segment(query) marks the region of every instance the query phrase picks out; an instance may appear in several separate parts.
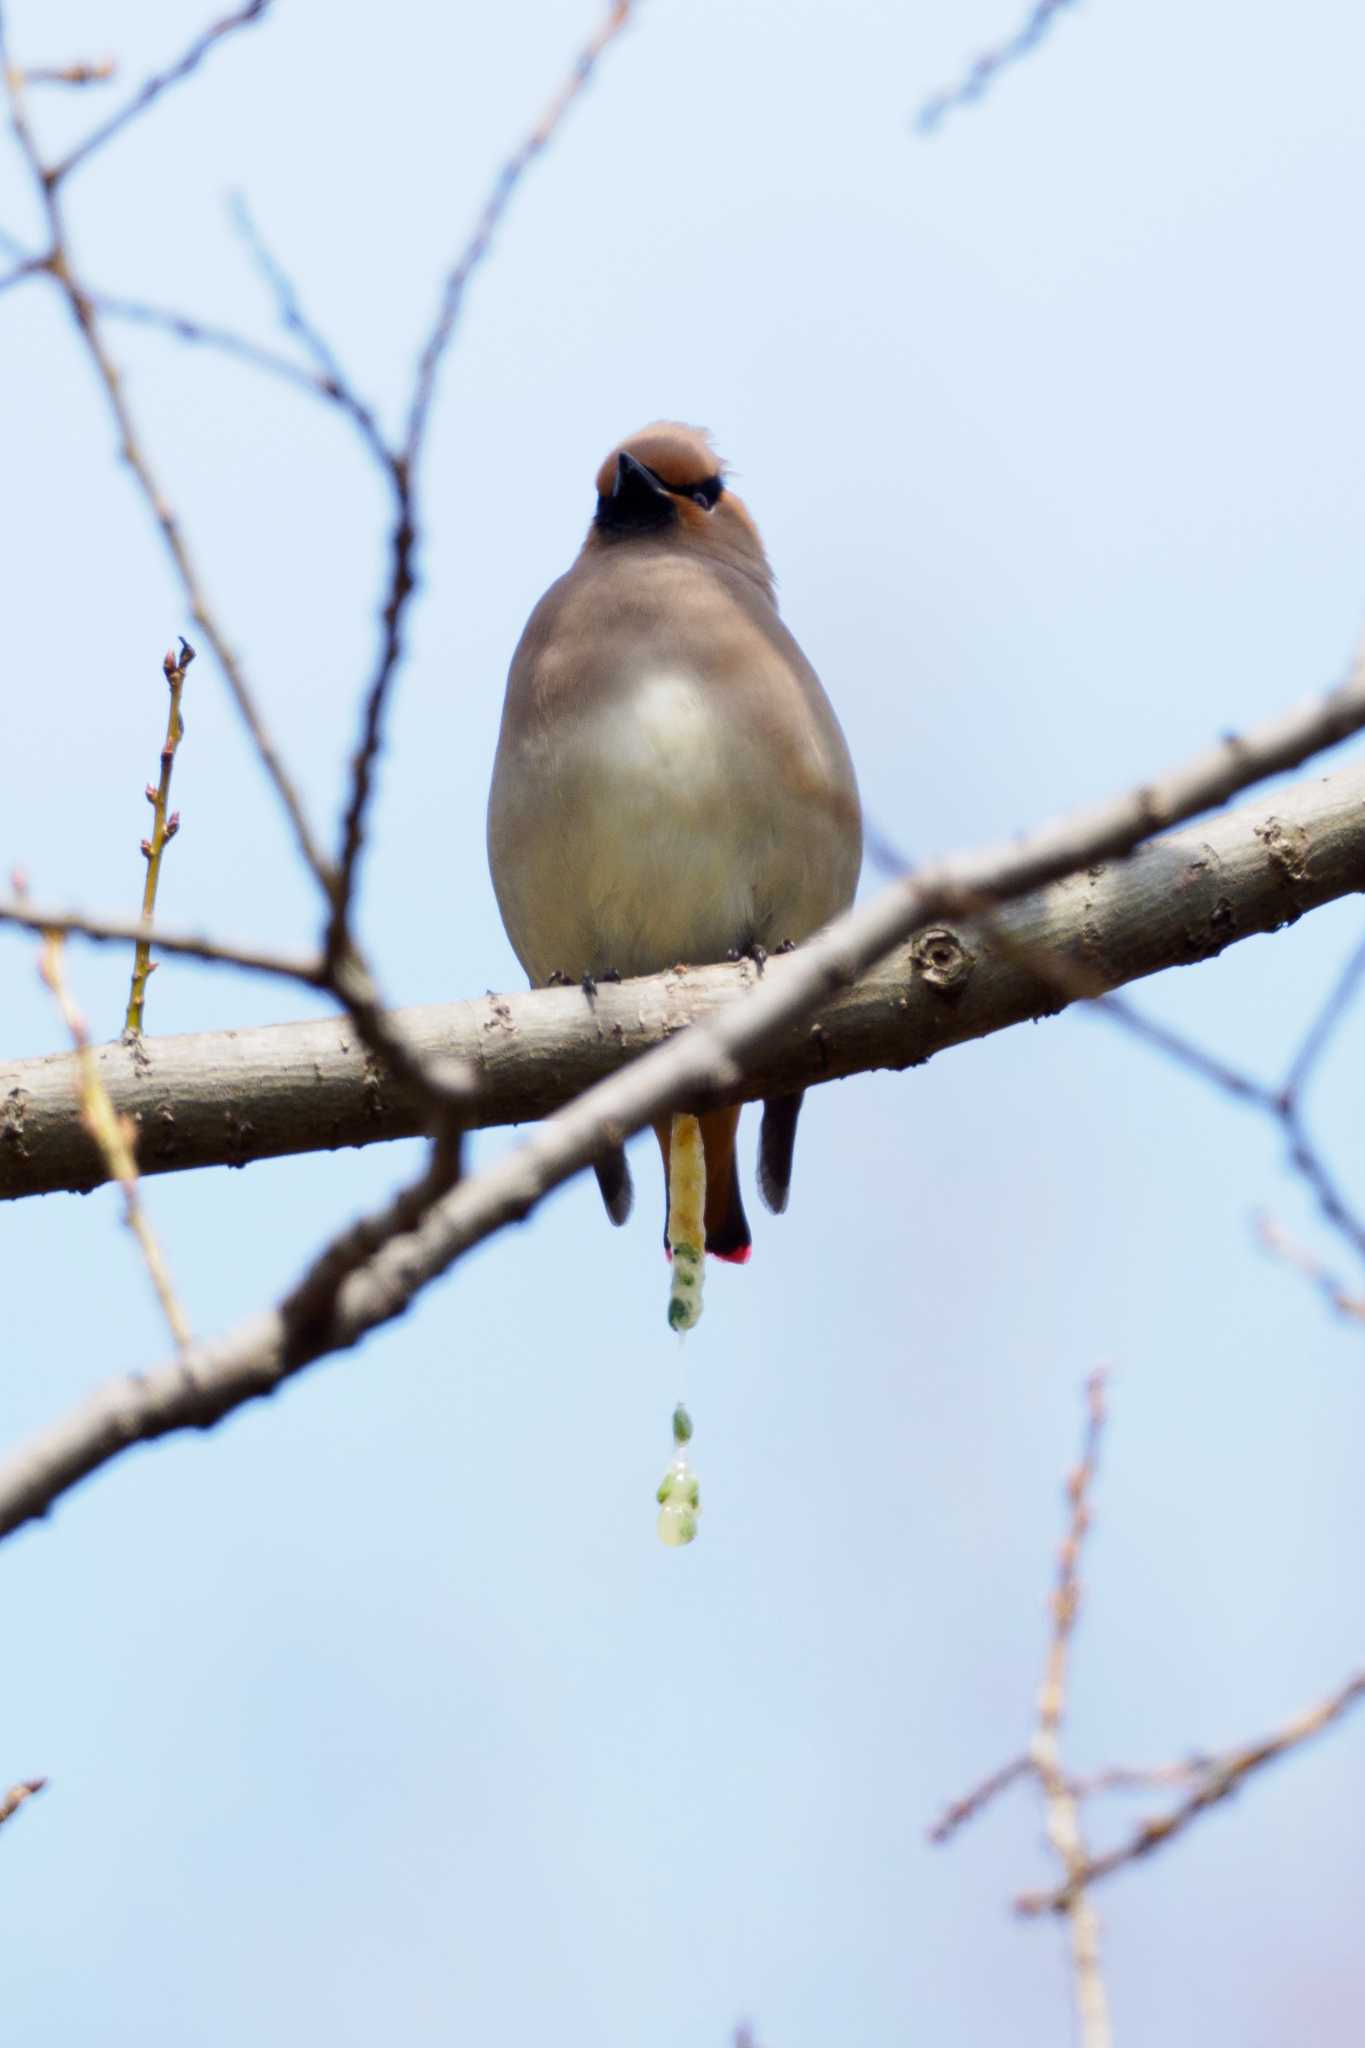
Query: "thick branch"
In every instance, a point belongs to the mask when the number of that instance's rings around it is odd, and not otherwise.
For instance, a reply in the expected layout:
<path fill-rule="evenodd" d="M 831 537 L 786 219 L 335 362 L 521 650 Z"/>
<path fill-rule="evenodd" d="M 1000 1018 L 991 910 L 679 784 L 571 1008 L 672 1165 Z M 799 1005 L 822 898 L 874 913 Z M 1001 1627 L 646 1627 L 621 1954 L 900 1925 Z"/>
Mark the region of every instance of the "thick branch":
<path fill-rule="evenodd" d="M 1059 1009 L 1080 986 L 1095 994 L 1166 968 L 1213 956 L 1237 940 L 1278 927 L 1318 905 L 1365 886 L 1365 769 L 1365 764 L 1332 777 L 1315 777 L 1195 828 L 1169 835 L 1117 864 L 1071 877 L 997 915 L 998 936 L 986 941 L 964 922 L 923 931 L 810 1020 L 789 1026 L 729 1094 L 748 1099 L 874 1068 L 916 1065 L 944 1048 Z M 101 1075 L 118 1110 L 137 1119 L 139 1168 L 150 1174 L 410 1136 L 423 1128 L 417 1103 L 374 1064 L 345 1018 L 105 1046 L 97 1052 Z M 419 1058 L 462 1062 L 476 1083 L 468 1115 L 479 1127 L 539 1119 L 687 1024 L 714 1017 L 754 982 L 748 963 L 690 970 L 600 989 L 590 1009 L 578 989 L 549 990 L 396 1012 L 392 1020 Z M 0 1197 L 97 1186 L 105 1170 L 79 1118 L 79 1080 L 71 1055 L 61 1054 L 0 1066 Z M 1063 991 L 1038 971 L 1048 956 L 1064 963 L 1071 977 Z M 797 961 L 770 961 L 764 980 L 779 989 Z"/>
<path fill-rule="evenodd" d="M 338 1353 L 405 1312 L 425 1286 L 600 1155 L 605 1143 L 616 1142 L 664 1113 L 741 1092 L 743 1079 L 815 1013 L 921 926 L 986 902 L 1000 906 L 1137 847 L 1162 828 L 1198 815 L 1248 784 L 1301 761 L 1365 724 L 1365 653 L 1344 685 L 1181 764 L 1157 782 L 1054 821 L 1027 837 L 956 857 L 897 883 L 821 932 L 748 996 L 605 1079 L 553 1115 L 521 1146 L 437 1201 L 408 1229 L 409 1204 L 393 1211 L 395 1234 L 347 1276 L 319 1312 L 299 1321 L 283 1305 L 258 1314 L 218 1341 L 195 1348 L 176 1365 L 114 1380 L 12 1453 L 0 1469 L 0 1536 L 45 1513 L 62 1494 L 133 1445 L 182 1429 L 205 1428 L 325 1355 Z M 1183 853 L 1157 847 L 1143 862 L 1160 898 L 1181 898 L 1182 959 L 1217 950 L 1219 925 L 1227 923 L 1216 896 L 1200 928 L 1200 877 L 1218 877 L 1217 824 L 1202 835 L 1215 852 L 1215 865 L 1188 842 Z M 1283 802 L 1260 809 L 1253 868 L 1277 871 L 1278 923 L 1297 913 L 1313 883 L 1313 832 Z M 1090 936 L 1097 907 L 1083 912 L 1077 936 L 1084 964 L 1092 949 L 1105 964 L 1104 944 Z M 1347 888 L 1360 888 L 1365 868 L 1353 839 Z M 316 1258 L 303 1285 L 341 1248 L 340 1239 Z M 1358 814 L 1362 799 L 1357 775 L 1345 808 Z M 1103 873 L 1075 885 L 1102 889 Z M 883 999 L 899 1012 L 900 995 Z"/>

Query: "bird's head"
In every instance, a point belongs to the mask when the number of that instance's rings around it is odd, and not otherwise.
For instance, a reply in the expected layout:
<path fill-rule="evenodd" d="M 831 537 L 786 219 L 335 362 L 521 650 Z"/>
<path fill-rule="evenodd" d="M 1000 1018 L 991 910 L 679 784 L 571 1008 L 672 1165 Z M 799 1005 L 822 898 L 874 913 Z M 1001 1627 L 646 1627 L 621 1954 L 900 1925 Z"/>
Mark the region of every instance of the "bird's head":
<path fill-rule="evenodd" d="M 723 468 L 705 431 L 676 422 L 657 422 L 617 445 L 603 462 L 597 476 L 597 504 L 588 546 L 611 547 L 644 539 L 667 539 L 671 544 L 727 562 L 771 589 L 772 577 L 756 527 L 743 502 L 726 486 Z"/>

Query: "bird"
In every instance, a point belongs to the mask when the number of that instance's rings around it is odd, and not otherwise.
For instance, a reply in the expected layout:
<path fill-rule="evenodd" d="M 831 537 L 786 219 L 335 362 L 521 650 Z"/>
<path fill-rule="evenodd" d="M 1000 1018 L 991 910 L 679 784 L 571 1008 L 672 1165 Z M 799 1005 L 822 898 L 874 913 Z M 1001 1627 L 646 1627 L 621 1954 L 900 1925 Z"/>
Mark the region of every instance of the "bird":
<path fill-rule="evenodd" d="M 510 663 L 488 807 L 487 840 L 492 883 L 508 938 L 533 987 L 577 981 L 591 997 L 597 983 L 748 955 L 756 964 L 803 941 L 852 903 L 862 861 L 862 817 L 855 771 L 840 724 L 816 674 L 778 613 L 774 579 L 755 521 L 732 489 L 706 430 L 662 420 L 616 444 L 596 472 L 596 505 L 580 553 L 534 607 Z M 752 1244 L 735 1161 L 739 1106 L 703 1112 L 707 1250 L 743 1264 Z M 787 1206 L 801 1092 L 765 1100 L 757 1177 L 764 1203 L 776 1214 Z M 632 1183 L 623 1148 L 609 1145 L 594 1164 L 609 1219 L 623 1224 L 632 1206 Z M 670 1120 L 655 1124 L 668 1185 Z"/>

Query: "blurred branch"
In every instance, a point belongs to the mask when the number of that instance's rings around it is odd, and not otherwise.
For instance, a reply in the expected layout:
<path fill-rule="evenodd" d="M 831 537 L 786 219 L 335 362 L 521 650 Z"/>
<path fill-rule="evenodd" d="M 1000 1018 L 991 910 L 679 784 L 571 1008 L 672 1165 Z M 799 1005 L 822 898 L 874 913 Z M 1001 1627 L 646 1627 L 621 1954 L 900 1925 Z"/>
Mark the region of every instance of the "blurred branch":
<path fill-rule="evenodd" d="M 20 262 L 10 271 L 0 277 L 0 295 L 25 280 L 43 273 L 47 267 L 41 259 L 29 258 Z"/>
<path fill-rule="evenodd" d="M 164 71 L 148 77 L 130 99 L 90 133 L 46 174 L 55 186 L 147 110 L 168 90 L 190 76 L 221 42 L 239 30 L 260 20 L 267 12 L 273 0 L 248 0 L 248 4 L 225 16 L 201 32 L 177 61 Z M 31 81 L 35 75 L 29 72 L 26 76 Z"/>
<path fill-rule="evenodd" d="M 166 87 L 195 68 L 212 45 L 233 29 L 259 17 L 270 0 L 253 0 L 253 4 L 210 28 L 172 70 L 149 81 L 134 99 L 58 166 L 45 164 L 29 123 L 18 72 L 11 66 L 3 17 L 0 13 L 0 62 L 8 92 L 11 124 L 21 155 L 29 171 L 46 220 L 50 245 L 40 263 L 61 291 L 103 391 L 118 434 L 120 454 L 135 479 L 175 568 L 192 617 L 216 656 L 263 767 L 289 819 L 299 851 L 326 894 L 330 887 L 330 872 L 311 831 L 297 791 L 268 732 L 255 695 L 210 603 L 180 523 L 144 451 L 124 394 L 121 375 L 107 349 L 93 301 L 78 280 L 71 259 L 59 189 L 63 178 L 74 165 L 151 103 Z"/>
<path fill-rule="evenodd" d="M 21 1781 L 11 1786 L 7 1792 L 0 1796 L 0 1826 L 10 1820 L 27 1801 L 45 1789 L 48 1781 L 42 1776 L 25 1781 Z"/>
<path fill-rule="evenodd" d="M 65 981 L 62 964 L 63 937 L 55 932 L 46 934 L 40 959 L 40 976 L 54 997 L 75 1048 L 79 1075 L 80 1120 L 102 1160 L 107 1176 L 119 1185 L 123 1198 L 125 1221 L 136 1242 L 173 1340 L 182 1354 L 191 1341 L 191 1331 L 172 1284 L 165 1258 L 141 1203 L 134 1150 L 135 1126 L 132 1120 L 116 1113 L 91 1052 L 87 1024 Z"/>
<path fill-rule="evenodd" d="M 421 1291 L 473 1247 L 529 1213 L 546 1194 L 648 1121 L 740 1092 L 746 1070 L 910 933 L 968 901 L 1002 904 L 1133 849 L 1159 828 L 1202 810 L 1263 775 L 1290 765 L 1365 722 L 1365 677 L 1356 666 L 1349 683 L 1234 740 L 1226 740 L 1139 789 L 1060 819 L 1026 837 L 945 860 L 855 908 L 768 971 L 742 1002 L 731 1002 L 588 1090 L 547 1119 L 521 1146 L 436 1199 L 414 1220 L 420 1201 L 405 1205 L 394 1233 L 342 1279 L 324 1315 L 302 1326 L 280 1306 L 260 1313 L 219 1340 L 196 1346 L 179 1364 L 112 1381 L 13 1453 L 0 1469 L 0 1535 L 44 1514 L 63 1493 L 137 1442 L 212 1423 L 246 1401 L 263 1396 L 315 1359 L 343 1350 L 404 1312 Z M 1312 866 L 1298 861 L 1291 879 L 1252 830 L 1260 868 L 1272 867 L 1284 904 L 1315 885 Z M 958 981 L 962 947 L 926 933 L 926 971 Z M 1135 863 L 1168 900 L 1175 886 L 1156 846 Z M 322 1250 L 310 1273 L 355 1239 L 349 1231 Z M 1179 905 L 1187 918 L 1195 915 L 1199 897 L 1191 892 Z M 1111 893 L 1131 869 L 1114 868 Z M 1347 815 L 1359 826 L 1358 796 Z M 541 1002 L 573 995 L 552 990 Z M 1083 891 L 1093 877 L 1075 876 Z"/>
<path fill-rule="evenodd" d="M 1011 38 L 979 55 L 960 82 L 927 98 L 914 118 L 913 126 L 921 134 L 929 134 L 936 130 L 948 112 L 978 102 L 1001 70 L 1031 54 L 1042 41 L 1063 7 L 1073 4 L 1073 0 L 1036 0 L 1022 26 Z"/>
<path fill-rule="evenodd" d="M 1066 1876 L 1066 1912 L 1071 1923 L 1072 1981 L 1080 2038 L 1086 2048 L 1107 2048 L 1111 2039 L 1106 1992 L 1100 1967 L 1098 1919 L 1086 1893 L 1087 1855 L 1080 1822 L 1079 1802 L 1061 1764 L 1060 1735 L 1065 1712 L 1069 1649 L 1080 1601 L 1079 1562 L 1090 1521 L 1089 1498 L 1094 1482 L 1104 1421 L 1103 1373 L 1097 1371 L 1087 1383 L 1087 1422 L 1081 1460 L 1066 1482 L 1071 1519 L 1059 1553 L 1056 1584 L 1051 1603 L 1053 1626 L 1029 1759 L 1043 1792 L 1048 1838 Z"/>
<path fill-rule="evenodd" d="M 184 344 L 206 347 L 236 359 L 254 369 L 276 377 L 313 396 L 350 413 L 349 395 L 336 388 L 329 380 L 312 369 L 233 330 L 200 321 L 185 312 L 88 289 L 87 297 L 92 310 L 101 317 L 147 327 L 163 332 Z"/>
<path fill-rule="evenodd" d="M 269 290 L 280 322 L 299 342 L 314 364 L 313 372 L 296 371 L 316 392 L 338 406 L 351 420 L 373 460 L 391 478 L 392 458 L 373 409 L 358 396 L 330 345 L 304 311 L 296 288 L 269 250 L 244 199 L 238 193 L 231 202 L 232 221 Z M 261 366 L 274 368 L 276 359 L 217 330 L 196 328 L 188 338 L 228 349 Z"/>
<path fill-rule="evenodd" d="M 1070 1646 L 1081 1599 L 1080 1559 L 1090 1524 L 1090 1505 L 1105 1419 L 1104 1373 L 1098 1370 L 1086 1382 L 1086 1423 L 1080 1460 L 1067 1478 L 1068 1526 L 1059 1550 L 1054 1590 L 1049 1603 L 1052 1623 L 1043 1682 L 1039 1690 L 1035 1728 L 1029 1749 L 983 1780 L 944 1812 L 928 1833 L 931 1842 L 942 1844 L 1011 1784 L 1030 1776 L 1036 1780 L 1043 1798 L 1048 1840 L 1066 1876 L 1056 1895 L 1070 1922 L 1072 1983 L 1079 2038 L 1084 2048 L 1109 2048 L 1111 2037 L 1107 1996 L 1100 1966 L 1098 1919 L 1086 1893 L 1090 1865 L 1081 1829 L 1082 1782 L 1067 1775 L 1062 1766 L 1060 1737 L 1065 1715 Z"/>
<path fill-rule="evenodd" d="M 59 191 L 69 173 L 196 68 L 221 40 L 262 17 L 270 0 L 254 0 L 206 29 L 173 66 L 149 79 L 127 103 L 56 164 L 45 163 L 28 120 L 19 71 L 10 64 L 1 14 L 0 49 L 14 133 L 46 217 L 49 247 L 43 256 L 24 260 L 6 284 L 42 270 L 59 286 L 83 339 L 118 428 L 120 448 L 162 533 L 194 620 L 219 660 L 256 750 L 291 823 L 296 843 L 328 906 L 320 982 L 342 1002 L 369 1050 L 421 1106 L 423 1129 L 445 1131 L 463 1096 L 448 1094 L 394 1031 L 351 927 L 355 881 L 387 701 L 402 655 L 403 618 L 414 589 L 418 529 L 415 473 L 440 363 L 450 341 L 468 277 L 483 257 L 515 187 L 590 76 L 601 52 L 629 20 L 630 0 L 616 0 L 553 103 L 502 172 L 469 245 L 448 276 L 431 330 L 418 358 L 404 441 L 390 449 L 370 408 L 355 394 L 330 346 L 303 313 L 297 294 L 241 207 L 238 221 L 272 290 L 282 319 L 317 366 L 314 374 L 232 333 L 154 308 L 92 294 L 75 276 Z M 381 646 L 363 705 L 360 734 L 351 765 L 336 868 L 325 859 L 242 669 L 211 610 L 185 534 L 138 438 L 118 371 L 105 346 L 101 325 L 105 311 L 209 344 L 282 376 L 335 404 L 350 418 L 391 488 L 394 509 L 388 577 L 381 607 Z M 136 1029 L 136 990 L 128 1028 Z"/>
<path fill-rule="evenodd" d="M 294 981 L 313 987 L 323 986 L 321 958 L 278 953 L 263 948 L 214 939 L 153 924 L 149 929 L 140 919 L 93 917 L 82 912 L 31 906 L 26 898 L 0 899 L 0 924 L 40 935 L 52 931 L 78 936 L 95 943 L 136 946 L 144 937 L 165 953 Z"/>
<path fill-rule="evenodd" d="M 604 50 L 629 24 L 632 0 L 612 0 L 601 25 L 577 57 L 569 75 L 533 129 L 500 171 L 471 237 L 447 275 L 433 322 L 418 358 L 402 444 L 381 451 L 393 497 L 389 579 L 381 610 L 381 647 L 362 708 L 360 731 L 349 769 L 349 792 L 341 830 L 333 911 L 324 949 L 329 966 L 344 952 L 387 704 L 402 654 L 404 614 L 415 587 L 415 563 L 419 542 L 417 483 L 438 373 L 452 338 L 470 278 L 488 254 L 500 222 L 531 163 L 548 145 L 571 105 L 587 85 Z M 322 366 L 330 360 L 330 350 L 318 358 Z"/>
<path fill-rule="evenodd" d="M 980 1781 L 963 1796 L 950 1804 L 928 1831 L 928 1838 L 935 1845 L 946 1844 L 961 1827 L 981 1813 L 1002 1792 L 1021 1778 L 1032 1774 L 1035 1768 L 1032 1756 L 1026 1753 L 1016 1757 Z"/>
<path fill-rule="evenodd" d="M 915 1065 L 954 1045 L 1060 1010 L 1075 996 L 1214 955 L 1360 886 L 1365 874 L 1365 767 L 1316 777 L 1151 843 L 1125 861 L 1082 871 L 979 922 L 931 925 L 822 1004 L 817 1018 L 787 1023 L 732 1084 L 731 1099 L 764 1095 L 875 1068 Z M 102 1076 L 121 1112 L 137 1120 L 143 1174 L 412 1136 L 423 1128 L 421 1104 L 374 1059 L 344 1019 L 142 1041 L 136 1056 L 119 1043 L 97 1051 Z M 418 1063 L 457 1060 L 478 1083 L 462 1113 L 474 1125 L 532 1121 L 558 1108 L 690 1023 L 705 1023 L 752 994 L 754 970 L 740 962 L 600 987 L 590 1009 L 578 989 L 550 989 L 390 1013 L 387 1027 Z M 0 1197 L 95 1185 L 103 1172 L 75 1117 L 70 1056 L 52 1055 L 0 1066 Z M 228 955 L 321 986 L 319 963 Z M 769 962 L 763 984 L 781 990 L 808 950 Z M 1292 873 L 1274 852 L 1286 839 L 1301 851 Z M 56 920 L 25 905 L 21 922 L 42 930 Z"/>
<path fill-rule="evenodd" d="M 150 466 L 124 396 L 121 376 L 106 348 L 94 301 L 75 277 L 60 198 L 61 181 L 74 165 L 157 99 L 167 87 L 192 72 L 218 40 L 261 16 L 270 0 L 253 0 L 253 4 L 211 26 L 172 69 L 151 79 L 132 101 L 59 165 L 45 164 L 29 123 L 19 73 L 10 65 L 2 13 L 0 17 L 0 55 L 14 136 L 32 178 L 46 218 L 50 246 L 39 264 L 60 288 L 85 344 L 118 429 L 121 455 L 133 473 L 169 551 L 193 618 L 215 652 L 257 753 L 293 828 L 295 843 L 329 906 L 328 936 L 321 981 L 346 1007 L 365 1044 L 421 1105 L 424 1129 L 442 1130 L 456 1112 L 456 1099 L 414 1060 L 401 1037 L 392 1032 L 371 973 L 348 926 L 349 879 L 344 887 L 314 838 L 297 791 L 267 731 L 256 698 L 210 607 L 180 523 Z M 359 402 L 339 392 L 337 399 L 361 425 L 369 418 Z M 404 598 L 412 585 L 405 569 Z M 375 447 L 383 446 L 370 422 Z"/>
<path fill-rule="evenodd" d="M 160 755 L 158 784 L 147 784 L 145 794 L 153 809 L 153 828 L 150 837 L 141 842 L 146 867 L 141 922 L 150 928 L 154 915 L 162 859 L 168 842 L 179 830 L 179 814 L 168 811 L 170 786 L 176 754 L 184 731 L 181 704 L 185 674 L 196 652 L 182 637 L 179 657 L 172 648 L 165 655 L 162 666 L 169 690 L 169 707 L 166 735 Z M 124 1030 L 139 1037 L 143 1029 L 147 981 L 154 970 L 150 939 L 144 936 L 137 943 Z"/>
<path fill-rule="evenodd" d="M 1016 1902 L 1017 1911 L 1026 1915 L 1070 1911 L 1073 1889 L 1095 1883 L 1173 1839 L 1203 1812 L 1231 1796 L 1250 1775 L 1315 1737 L 1365 1697 L 1365 1672 L 1354 1674 L 1340 1688 L 1290 1720 L 1272 1734 L 1207 1760 L 1192 1792 L 1170 1812 L 1143 1822 L 1128 1841 L 1069 1870 L 1067 1884 L 1050 1891 L 1023 1894 Z"/>
<path fill-rule="evenodd" d="M 1267 1252 L 1305 1275 L 1318 1288 L 1334 1312 L 1350 1320 L 1365 1321 L 1365 1294 L 1350 1294 L 1321 1261 L 1295 1240 L 1270 1216 L 1263 1214 L 1254 1219 L 1257 1238 Z"/>
<path fill-rule="evenodd" d="M 28 66 L 22 72 L 22 84 L 26 87 L 49 85 L 79 87 L 107 83 L 113 79 L 117 71 L 116 61 L 110 56 L 101 59 L 74 63 L 63 66 Z"/>
<path fill-rule="evenodd" d="M 1118 1766 L 1085 1776 L 1068 1775 L 1062 1768 L 1059 1739 L 1065 1711 L 1069 1653 L 1080 1600 L 1079 1562 L 1090 1523 L 1090 1507 L 1104 1422 L 1103 1373 L 1087 1381 L 1087 1423 L 1081 1458 L 1068 1478 L 1069 1526 L 1060 1550 L 1052 1606 L 1052 1630 L 1044 1681 L 1038 1697 L 1036 1729 L 1028 1752 L 1012 1759 L 947 1808 L 929 1832 L 932 1842 L 943 1843 L 1006 1788 L 1025 1777 L 1035 1778 L 1044 1799 L 1049 1841 L 1065 1873 L 1061 1884 L 1017 1896 L 1014 1910 L 1028 1918 L 1050 1913 L 1068 1916 L 1071 1930 L 1072 1972 L 1081 2041 L 1089 2048 L 1106 2048 L 1111 2039 L 1104 1986 L 1099 1974 L 1098 1924 L 1088 1893 L 1095 1884 L 1175 1838 L 1201 1814 L 1230 1797 L 1255 1772 L 1314 1738 L 1365 1697 L 1365 1671 L 1354 1673 L 1340 1687 L 1263 1738 L 1217 1753 L 1203 1753 L 1144 1770 Z M 1094 1856 L 1087 1851 L 1080 1823 L 1081 1804 L 1096 1793 L 1156 1786 L 1189 1786 L 1187 1794 L 1168 1812 L 1143 1821 L 1125 1842 Z"/>

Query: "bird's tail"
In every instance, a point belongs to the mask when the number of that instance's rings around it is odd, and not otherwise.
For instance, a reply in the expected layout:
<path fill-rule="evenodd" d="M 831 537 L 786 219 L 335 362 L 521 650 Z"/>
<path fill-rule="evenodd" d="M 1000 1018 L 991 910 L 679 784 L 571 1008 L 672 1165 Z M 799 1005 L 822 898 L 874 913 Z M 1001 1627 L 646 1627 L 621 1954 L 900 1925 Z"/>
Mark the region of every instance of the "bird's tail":
<path fill-rule="evenodd" d="M 790 1186 L 796 1130 L 804 1094 L 798 1093 L 765 1099 L 759 1149 L 758 1182 L 764 1202 L 773 1213 L 782 1213 L 786 1209 Z"/>
<path fill-rule="evenodd" d="M 594 1169 L 606 1211 L 612 1223 L 619 1226 L 625 1223 L 631 1210 L 633 1199 L 633 1186 L 628 1161 L 623 1147 L 618 1145 L 605 1150 L 594 1163 Z"/>
<path fill-rule="evenodd" d="M 739 1105 L 705 1113 L 699 1118 L 706 1168 L 705 1226 L 707 1251 L 729 1262 L 746 1263 L 751 1253 L 751 1236 L 743 1205 L 735 1154 L 736 1135 L 740 1114 Z M 669 1175 L 671 1119 L 663 1119 L 654 1125 L 663 1160 L 666 1195 Z M 667 1246 L 667 1218 L 664 1237 Z"/>

